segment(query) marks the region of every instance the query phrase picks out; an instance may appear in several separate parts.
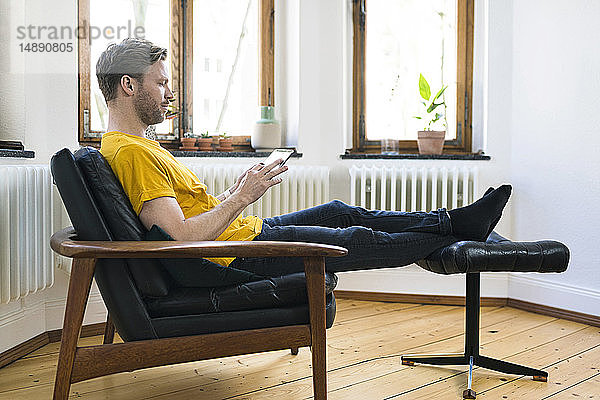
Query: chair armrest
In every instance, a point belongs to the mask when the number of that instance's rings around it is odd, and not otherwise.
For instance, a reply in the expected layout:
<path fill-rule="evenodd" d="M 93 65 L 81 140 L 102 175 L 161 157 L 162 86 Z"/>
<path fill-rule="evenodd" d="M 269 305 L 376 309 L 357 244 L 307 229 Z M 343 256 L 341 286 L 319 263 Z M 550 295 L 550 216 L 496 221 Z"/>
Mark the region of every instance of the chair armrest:
<path fill-rule="evenodd" d="M 323 244 L 299 242 L 249 241 L 80 241 L 76 240 L 76 233 L 71 226 L 55 233 L 51 239 L 51 248 L 60 255 L 76 258 L 194 258 L 217 257 L 330 257 L 343 256 L 347 254 L 347 249 L 341 247 Z"/>

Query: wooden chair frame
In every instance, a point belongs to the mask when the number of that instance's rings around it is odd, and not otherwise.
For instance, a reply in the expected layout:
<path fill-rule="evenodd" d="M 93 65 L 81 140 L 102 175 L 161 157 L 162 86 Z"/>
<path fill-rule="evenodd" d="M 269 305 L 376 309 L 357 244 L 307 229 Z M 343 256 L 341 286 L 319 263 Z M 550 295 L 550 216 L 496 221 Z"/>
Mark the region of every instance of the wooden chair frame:
<path fill-rule="evenodd" d="M 325 257 L 346 256 L 347 250 L 341 247 L 319 244 L 292 242 L 260 242 L 127 241 L 77 241 L 74 229 L 70 227 L 54 234 L 51 239 L 51 246 L 54 251 L 64 256 L 73 258 L 54 391 L 54 400 L 67 400 L 71 384 L 93 378 L 137 369 L 216 358 L 292 348 L 292 353 L 297 353 L 297 347 L 312 346 L 313 386 L 315 400 L 327 399 L 326 370 Z M 174 258 L 237 257 L 303 257 L 309 305 L 310 324 L 148 340 L 113 344 L 110 316 L 108 320 L 105 339 L 103 345 L 77 347 L 97 258 Z"/>

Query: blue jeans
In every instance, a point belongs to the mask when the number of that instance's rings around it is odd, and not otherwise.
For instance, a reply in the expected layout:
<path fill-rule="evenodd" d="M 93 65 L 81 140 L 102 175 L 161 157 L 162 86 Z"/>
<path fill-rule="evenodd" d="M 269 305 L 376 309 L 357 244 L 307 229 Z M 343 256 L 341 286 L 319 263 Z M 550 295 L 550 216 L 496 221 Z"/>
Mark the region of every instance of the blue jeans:
<path fill-rule="evenodd" d="M 437 249 L 459 241 L 452 234 L 450 218 L 445 209 L 431 212 L 412 212 L 370 211 L 360 207 L 351 206 L 337 200 L 301 211 L 264 219 L 262 232 L 253 240 L 260 241 L 288 241 L 311 242 L 341 246 L 349 250 L 347 256 L 326 258 L 326 271 L 337 272 L 405 266 L 424 258 Z M 252 257 L 250 258 L 236 258 L 229 266 L 264 276 L 278 276 L 304 271 L 302 257 L 270 257 L 262 258 Z"/>

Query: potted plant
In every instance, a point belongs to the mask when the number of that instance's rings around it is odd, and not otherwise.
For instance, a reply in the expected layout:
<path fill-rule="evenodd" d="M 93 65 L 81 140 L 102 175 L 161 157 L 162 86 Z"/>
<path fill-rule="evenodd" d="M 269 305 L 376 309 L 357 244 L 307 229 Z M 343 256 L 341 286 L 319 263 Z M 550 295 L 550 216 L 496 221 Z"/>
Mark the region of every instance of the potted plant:
<path fill-rule="evenodd" d="M 224 133 L 220 135 L 219 144 L 219 151 L 228 152 L 234 151 L 233 150 L 233 139 L 225 133 Z"/>
<path fill-rule="evenodd" d="M 202 133 L 200 137 L 197 141 L 199 147 L 199 151 L 211 151 L 213 150 L 212 145 L 212 138 L 207 130 L 206 132 Z"/>
<path fill-rule="evenodd" d="M 424 107 L 423 115 L 414 117 L 424 122 L 424 130 L 418 132 L 417 144 L 420 154 L 442 154 L 446 130 L 445 117 L 445 102 L 442 96 L 448 86 L 443 86 L 432 98 L 430 86 L 422 74 L 420 74 L 419 83 L 419 93 L 422 99 L 421 103 Z M 440 130 L 431 129 L 434 126 L 440 126 L 439 121 L 444 129 Z M 443 105 L 442 109 L 437 108 Z"/>
<path fill-rule="evenodd" d="M 181 141 L 180 150 L 185 151 L 197 151 L 198 147 L 196 146 L 197 136 L 191 132 L 185 132 L 183 136 L 185 136 L 179 140 Z"/>
<path fill-rule="evenodd" d="M 219 141 L 221 137 L 220 135 L 213 135 L 212 137 L 211 135 L 212 143 L 212 148 L 216 151 L 220 150 L 219 149 Z"/>

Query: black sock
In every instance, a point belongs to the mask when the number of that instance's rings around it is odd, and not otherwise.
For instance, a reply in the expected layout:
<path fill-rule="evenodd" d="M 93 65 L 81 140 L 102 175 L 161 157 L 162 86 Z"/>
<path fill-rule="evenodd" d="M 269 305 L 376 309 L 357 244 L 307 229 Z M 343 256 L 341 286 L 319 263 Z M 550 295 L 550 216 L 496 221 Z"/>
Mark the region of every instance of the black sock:
<path fill-rule="evenodd" d="M 493 231 L 495 227 L 499 221 L 501 216 L 500 216 L 494 220 L 491 225 L 486 235 L 485 236 L 484 240 L 486 240 Z M 493 187 L 489 187 L 486 191 L 482 197 L 486 196 L 491 193 L 494 189 Z"/>
<path fill-rule="evenodd" d="M 468 240 L 475 240 L 482 241 L 486 239 L 500 219 L 502 211 L 510 196 L 512 189 L 511 185 L 502 185 L 498 189 L 492 190 L 488 190 L 484 196 L 473 204 L 463 207 L 448 211 L 451 221 L 453 233 L 460 238 Z"/>

